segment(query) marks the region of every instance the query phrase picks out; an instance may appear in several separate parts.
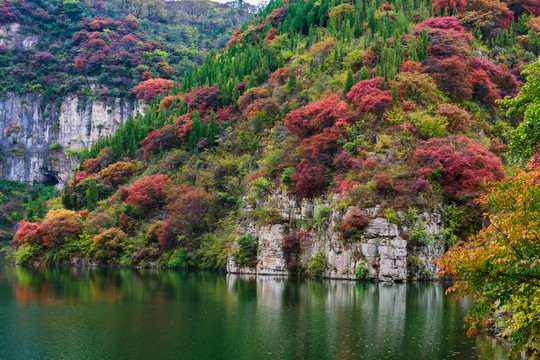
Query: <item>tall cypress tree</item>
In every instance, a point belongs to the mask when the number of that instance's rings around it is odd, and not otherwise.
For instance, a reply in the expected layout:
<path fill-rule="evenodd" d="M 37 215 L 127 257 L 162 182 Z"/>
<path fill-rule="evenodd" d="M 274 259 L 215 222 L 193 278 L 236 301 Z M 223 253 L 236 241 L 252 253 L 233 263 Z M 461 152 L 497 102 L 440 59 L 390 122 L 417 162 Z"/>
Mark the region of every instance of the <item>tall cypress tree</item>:
<path fill-rule="evenodd" d="M 188 140 L 189 148 L 193 152 L 196 148 L 196 146 L 200 139 L 201 138 L 202 122 L 200 115 L 198 111 L 196 111 L 191 115 L 192 120 L 192 124 L 190 133 L 189 142 Z"/>
<path fill-rule="evenodd" d="M 291 68 L 289 74 L 288 82 L 287 85 L 288 89 L 292 91 L 295 88 L 296 84 L 296 77 L 295 72 L 293 68 Z"/>
<path fill-rule="evenodd" d="M 72 207 L 71 196 L 69 192 L 69 185 L 66 183 L 64 186 L 64 187 L 61 199 L 62 201 L 63 206 L 67 209 L 71 209 Z"/>
<path fill-rule="evenodd" d="M 392 82 L 391 93 L 392 103 L 394 107 L 397 107 L 399 104 L 399 95 L 397 86 L 395 81 Z"/>
<path fill-rule="evenodd" d="M 349 69 L 346 80 L 344 85 L 343 94 L 345 97 L 347 94 L 355 83 L 352 71 Z"/>
<path fill-rule="evenodd" d="M 360 80 L 366 80 L 370 78 L 370 76 L 368 70 L 364 65 L 361 70 L 360 76 Z"/>
<path fill-rule="evenodd" d="M 88 182 L 88 188 L 86 192 L 87 208 L 89 211 L 93 211 L 96 207 L 98 202 L 98 193 L 97 186 L 96 182 L 94 178 L 90 178 Z"/>
<path fill-rule="evenodd" d="M 211 112 L 210 117 L 209 124 L 207 128 L 206 135 L 206 139 L 207 141 L 209 146 L 213 146 L 215 144 L 217 133 L 218 135 L 218 130 L 214 113 L 215 112 Z"/>

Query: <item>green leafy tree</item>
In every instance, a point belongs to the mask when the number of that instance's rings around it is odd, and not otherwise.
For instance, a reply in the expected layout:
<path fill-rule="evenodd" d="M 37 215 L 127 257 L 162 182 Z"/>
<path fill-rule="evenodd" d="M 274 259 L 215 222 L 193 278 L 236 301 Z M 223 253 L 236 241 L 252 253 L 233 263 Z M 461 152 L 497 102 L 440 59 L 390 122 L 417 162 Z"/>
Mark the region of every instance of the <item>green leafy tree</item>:
<path fill-rule="evenodd" d="M 538 74 L 540 71 L 540 60 L 538 60 L 525 68 L 522 73 L 527 74 L 526 82 L 521 89 L 517 96 L 513 98 L 508 97 L 501 101 L 504 106 L 508 107 L 507 116 L 516 115 L 523 115 L 523 120 L 517 128 L 512 133 L 512 140 L 509 147 L 511 151 L 517 158 L 528 159 L 540 146 L 540 78 Z"/>
<path fill-rule="evenodd" d="M 528 348 L 532 350 L 533 359 L 540 355 L 540 263 L 538 257 L 540 253 L 540 242 L 537 237 L 540 232 L 540 173 L 537 168 L 530 172 L 521 171 L 518 175 L 495 185 L 489 194 L 481 198 L 480 203 L 489 209 L 489 225 L 471 238 L 469 242 L 459 242 L 439 259 L 440 274 L 452 276 L 457 279 L 447 293 L 454 293 L 456 297 L 473 296 L 474 302 L 466 318 L 470 322 L 469 335 L 475 335 L 486 323 L 496 310 L 501 310 L 509 314 L 509 322 L 505 332 L 513 341 L 513 349 L 516 353 Z"/>

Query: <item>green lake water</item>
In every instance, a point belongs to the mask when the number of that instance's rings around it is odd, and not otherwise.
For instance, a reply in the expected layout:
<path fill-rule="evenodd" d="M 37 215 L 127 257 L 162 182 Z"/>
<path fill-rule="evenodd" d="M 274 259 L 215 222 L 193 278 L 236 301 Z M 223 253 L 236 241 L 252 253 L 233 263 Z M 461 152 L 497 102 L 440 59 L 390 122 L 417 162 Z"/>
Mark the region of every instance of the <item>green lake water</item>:
<path fill-rule="evenodd" d="M 214 273 L 159 270 L 31 268 L 12 266 L 0 259 L 0 359 L 414 359 L 504 359 L 508 351 L 507 344 L 484 335 L 469 340 L 463 328 L 463 318 L 470 304 L 468 299 L 456 300 L 443 294 L 448 284 L 439 283 L 377 284 L 332 280 L 305 280 L 293 278 L 240 276 Z"/>

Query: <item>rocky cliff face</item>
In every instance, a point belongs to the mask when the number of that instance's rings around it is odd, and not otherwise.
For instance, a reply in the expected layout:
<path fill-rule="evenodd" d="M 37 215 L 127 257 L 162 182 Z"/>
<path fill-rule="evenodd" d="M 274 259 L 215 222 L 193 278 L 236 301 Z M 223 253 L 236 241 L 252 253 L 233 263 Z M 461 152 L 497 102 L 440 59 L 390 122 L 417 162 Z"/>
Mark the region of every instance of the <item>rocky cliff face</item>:
<path fill-rule="evenodd" d="M 18 49 L 27 50 L 33 48 L 35 44 L 39 42 L 39 36 L 35 35 L 27 34 L 20 34 L 19 31 L 21 29 L 21 25 L 17 23 L 13 23 L 5 26 L 0 26 L 0 44 L 9 47 L 14 47 Z"/>
<path fill-rule="evenodd" d="M 382 211 L 377 207 L 366 210 L 370 217 L 370 223 L 362 232 L 361 236 L 354 241 L 346 240 L 338 229 L 344 212 L 331 205 L 332 201 L 314 200 L 303 199 L 299 201 L 285 193 L 276 193 L 269 197 L 262 206 L 266 209 L 274 209 L 284 221 L 272 224 L 258 224 L 253 217 L 253 206 L 246 207 L 246 221 L 238 227 L 237 235 L 250 234 L 257 236 L 259 243 L 256 268 L 243 268 L 237 265 L 233 255 L 228 260 L 227 271 L 231 273 L 239 273 L 269 275 L 289 275 L 291 255 L 286 255 L 283 246 L 283 238 L 291 222 L 307 222 L 318 207 L 324 204 L 331 206 L 332 210 L 328 218 L 328 224 L 323 228 L 310 230 L 311 239 L 307 244 L 302 244 L 292 260 L 303 268 L 308 268 L 310 261 L 321 250 L 326 256 L 328 268 L 324 273 L 325 278 L 356 279 L 355 270 L 359 263 L 365 265 L 372 279 L 382 281 L 403 281 L 409 279 L 417 279 L 432 278 L 438 270 L 432 260 L 442 255 L 444 251 L 444 244 L 440 235 L 443 223 L 440 214 L 436 211 L 425 211 L 417 216 L 425 225 L 425 233 L 433 236 L 429 244 L 408 240 L 408 231 L 411 224 L 406 222 L 392 223 L 381 215 Z M 398 212 L 400 219 L 404 216 Z"/>
<path fill-rule="evenodd" d="M 29 182 L 36 180 L 45 181 L 51 184 L 61 184 L 69 178 L 73 169 L 80 162 L 74 150 L 90 146 L 101 135 L 112 134 L 126 118 L 142 110 L 142 106 L 135 102 L 117 98 L 105 102 L 86 98 L 68 97 L 56 101 L 48 100 L 39 95 L 29 94 L 24 95 L 12 94 L 5 94 L 0 100 L 0 170 L 0 178 Z M 23 50 L 31 50 L 40 40 L 39 36 L 25 33 L 27 29 L 16 23 L 0 26 L 0 46 L 12 47 Z"/>
<path fill-rule="evenodd" d="M 74 97 L 68 97 L 56 102 L 48 101 L 41 96 L 29 94 L 25 95 L 10 94 L 0 99 L 0 127 L 3 131 L 0 135 L 2 158 L 0 162 L 0 177 L 8 179 L 29 182 L 36 180 L 43 180 L 52 184 L 64 182 L 69 178 L 72 168 L 79 164 L 75 150 L 90 146 L 99 136 L 113 133 L 127 117 L 143 110 L 138 103 L 122 99 L 114 99 L 107 102 Z"/>

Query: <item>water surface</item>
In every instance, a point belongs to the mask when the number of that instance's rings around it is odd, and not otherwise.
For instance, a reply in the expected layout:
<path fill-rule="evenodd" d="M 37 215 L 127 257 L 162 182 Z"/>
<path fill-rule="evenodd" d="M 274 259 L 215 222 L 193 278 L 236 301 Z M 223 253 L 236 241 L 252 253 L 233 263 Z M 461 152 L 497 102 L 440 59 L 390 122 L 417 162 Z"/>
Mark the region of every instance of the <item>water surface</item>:
<path fill-rule="evenodd" d="M 31 268 L 10 266 L 0 259 L 0 359 L 415 359 L 505 359 L 509 348 L 506 344 L 485 335 L 467 339 L 462 320 L 470 304 L 468 299 L 456 300 L 444 295 L 445 283 L 373 284 L 344 281 L 326 281 L 263 277 L 250 277 L 212 273 L 159 270 Z"/>

